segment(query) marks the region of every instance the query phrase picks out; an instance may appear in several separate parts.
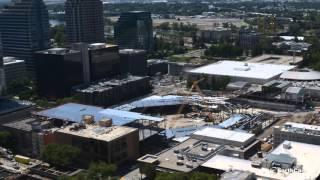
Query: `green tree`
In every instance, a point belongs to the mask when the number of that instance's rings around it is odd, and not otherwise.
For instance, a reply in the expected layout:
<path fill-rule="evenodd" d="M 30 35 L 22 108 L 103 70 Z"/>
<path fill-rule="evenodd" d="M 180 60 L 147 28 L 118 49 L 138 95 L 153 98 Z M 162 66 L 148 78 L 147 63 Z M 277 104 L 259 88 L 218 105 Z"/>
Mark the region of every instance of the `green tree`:
<path fill-rule="evenodd" d="M 105 179 L 115 176 L 115 175 L 117 168 L 116 166 L 112 164 L 108 164 L 103 162 L 100 162 L 96 163 L 92 163 L 89 168 L 87 172 L 87 176 L 94 180 Z"/>
<path fill-rule="evenodd" d="M 67 167 L 74 163 L 77 158 L 79 157 L 80 153 L 80 149 L 77 148 L 70 145 L 58 144 L 48 144 L 44 149 L 41 155 L 42 160 L 56 166 L 61 167 Z"/>
<path fill-rule="evenodd" d="M 140 168 L 141 175 L 142 174 L 143 174 L 149 179 L 154 179 L 156 177 L 156 173 L 155 166 L 153 165 L 146 164 L 144 165 Z"/>
<path fill-rule="evenodd" d="M 117 168 L 116 165 L 104 163 L 105 162 L 97 162 L 91 164 L 88 169 L 80 173 L 73 177 L 69 177 L 63 176 L 58 179 L 60 180 L 97 180 L 112 179 L 116 179 L 115 176 Z"/>
<path fill-rule="evenodd" d="M 10 132 L 6 131 L 0 131 L 0 146 L 3 147 L 7 148 L 12 150 L 14 147 L 15 143 L 13 135 Z"/>

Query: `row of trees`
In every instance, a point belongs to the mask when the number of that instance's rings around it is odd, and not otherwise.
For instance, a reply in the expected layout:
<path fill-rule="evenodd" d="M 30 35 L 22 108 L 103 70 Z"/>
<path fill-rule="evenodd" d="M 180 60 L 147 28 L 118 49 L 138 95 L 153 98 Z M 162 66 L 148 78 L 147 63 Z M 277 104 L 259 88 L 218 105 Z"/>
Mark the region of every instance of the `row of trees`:
<path fill-rule="evenodd" d="M 243 54 L 243 50 L 239 47 L 231 44 L 219 44 L 217 45 L 213 45 L 208 49 L 205 51 L 205 55 L 208 56 L 217 57 L 234 58 L 242 55 Z"/>

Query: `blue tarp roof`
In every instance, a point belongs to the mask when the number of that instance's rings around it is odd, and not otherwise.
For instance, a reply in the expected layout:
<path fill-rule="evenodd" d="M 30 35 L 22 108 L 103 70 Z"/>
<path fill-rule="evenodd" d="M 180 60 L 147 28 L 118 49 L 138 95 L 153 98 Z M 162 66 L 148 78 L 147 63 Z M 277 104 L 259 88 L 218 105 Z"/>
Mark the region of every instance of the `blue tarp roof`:
<path fill-rule="evenodd" d="M 127 124 L 137 120 L 144 119 L 144 120 L 157 121 L 162 121 L 165 119 L 144 115 L 140 113 L 124 111 L 112 109 L 105 109 L 98 107 L 86 105 L 72 103 L 68 103 L 63 105 L 36 113 L 38 115 L 50 118 L 60 119 L 62 120 L 80 123 L 82 120 L 83 115 L 90 115 L 94 116 L 95 121 L 98 121 L 104 118 L 108 118 L 113 120 L 113 125 L 117 125 L 119 126 Z"/>

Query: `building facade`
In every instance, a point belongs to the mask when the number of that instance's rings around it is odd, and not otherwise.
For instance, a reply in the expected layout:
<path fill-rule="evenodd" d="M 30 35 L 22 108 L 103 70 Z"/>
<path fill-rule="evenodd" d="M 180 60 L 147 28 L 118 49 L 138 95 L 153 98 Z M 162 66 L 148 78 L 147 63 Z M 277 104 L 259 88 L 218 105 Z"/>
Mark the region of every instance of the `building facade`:
<path fill-rule="evenodd" d="M 38 91 L 39 95 L 49 98 L 60 98 L 71 95 L 71 88 L 76 85 L 83 84 L 83 69 L 81 53 L 80 51 L 71 50 L 63 48 L 54 48 L 43 51 L 35 52 L 36 67 L 37 83 Z"/>
<path fill-rule="evenodd" d="M 320 145 L 320 127 L 318 126 L 304 124 L 288 122 L 281 126 L 275 126 L 273 130 L 273 137 L 274 143 L 273 141 L 274 148 L 285 141 L 292 141 L 310 144 L 319 145 Z"/>
<path fill-rule="evenodd" d="M 140 76 L 144 76 L 147 75 L 147 55 L 145 50 L 133 49 L 124 49 L 119 51 L 120 56 L 120 60 L 121 74 L 128 74 Z"/>
<path fill-rule="evenodd" d="M 105 41 L 104 36 L 104 27 L 103 8 L 103 4 L 101 0 L 67 0 L 65 4 L 65 8 L 66 14 L 65 18 L 66 20 L 66 27 L 67 39 L 68 43 L 74 43 L 81 42 L 90 43 L 103 42 Z"/>
<path fill-rule="evenodd" d="M 25 60 L 27 69 L 30 75 L 33 76 L 35 75 L 35 64 L 33 54 L 36 51 L 43 50 L 49 48 L 49 17 L 47 9 L 43 1 L 41 0 L 21 0 L 19 1 L 14 1 L 15 3 L 9 5 L 4 8 L 0 13 L 0 30 L 2 38 L 3 48 L 3 55 L 17 57 Z"/>
<path fill-rule="evenodd" d="M 143 49 L 147 51 L 153 51 L 153 28 L 151 14 L 150 12 L 134 11 L 132 12 L 128 12 L 122 13 L 116 25 L 115 26 L 115 38 L 118 44 L 120 49 Z"/>
<path fill-rule="evenodd" d="M 9 85 L 14 81 L 22 79 L 26 77 L 26 69 L 25 62 L 24 60 L 20 60 L 14 57 L 4 57 L 3 60 L 4 71 L 5 77 L 5 81 L 7 85 Z"/>
<path fill-rule="evenodd" d="M 79 87 L 75 90 L 76 95 L 79 99 L 80 103 L 92 105 L 102 106 L 104 107 L 116 104 L 122 101 L 129 100 L 127 99 L 138 97 L 146 94 L 150 92 L 151 88 L 150 83 L 150 77 L 127 76 L 127 77 L 123 78 L 108 80 L 99 81 L 99 82 L 88 85 L 86 85 Z"/>

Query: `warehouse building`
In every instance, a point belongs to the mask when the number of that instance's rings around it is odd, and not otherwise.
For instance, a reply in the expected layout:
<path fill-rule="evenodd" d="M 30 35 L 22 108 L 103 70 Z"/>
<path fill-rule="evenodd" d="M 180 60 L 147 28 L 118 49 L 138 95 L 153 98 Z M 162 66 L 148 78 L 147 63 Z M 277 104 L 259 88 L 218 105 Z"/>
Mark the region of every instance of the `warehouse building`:
<path fill-rule="evenodd" d="M 128 100 L 135 97 L 141 96 L 147 94 L 151 90 L 151 86 L 149 81 L 150 79 L 149 77 L 127 76 L 123 78 L 108 80 L 102 80 L 92 84 L 75 87 L 74 94 L 79 98 L 80 102 L 84 104 L 102 106 L 104 107 L 116 104 L 122 101 Z"/>
<path fill-rule="evenodd" d="M 274 146 L 277 146 L 286 140 L 291 141 L 301 142 L 311 144 L 320 145 L 320 126 L 317 126 L 304 124 L 289 122 L 288 122 L 281 126 L 275 126 L 273 130 L 273 134 L 274 140 L 273 142 Z"/>
<path fill-rule="evenodd" d="M 188 81 L 190 82 L 204 78 L 206 82 L 202 82 L 203 85 L 205 83 L 207 88 L 212 87 L 216 85 L 221 81 L 226 81 L 226 86 L 230 82 L 240 81 L 252 83 L 257 84 L 263 84 L 272 80 L 276 79 L 284 72 L 294 68 L 296 66 L 282 65 L 269 64 L 257 63 L 250 63 L 235 61 L 219 61 L 219 62 L 200 67 L 192 70 L 188 71 Z"/>

